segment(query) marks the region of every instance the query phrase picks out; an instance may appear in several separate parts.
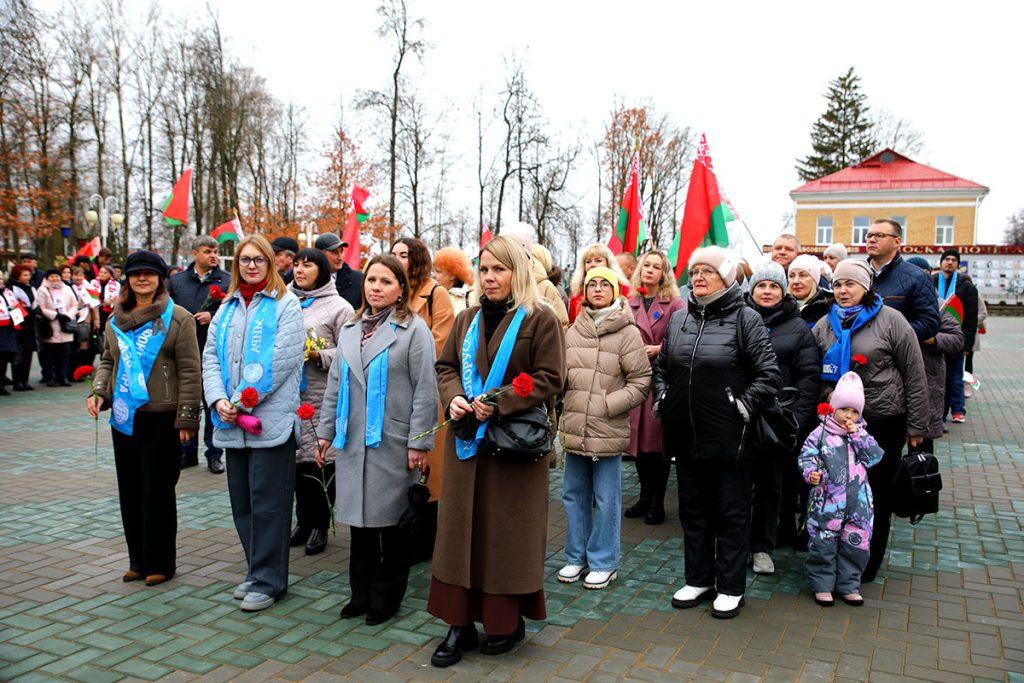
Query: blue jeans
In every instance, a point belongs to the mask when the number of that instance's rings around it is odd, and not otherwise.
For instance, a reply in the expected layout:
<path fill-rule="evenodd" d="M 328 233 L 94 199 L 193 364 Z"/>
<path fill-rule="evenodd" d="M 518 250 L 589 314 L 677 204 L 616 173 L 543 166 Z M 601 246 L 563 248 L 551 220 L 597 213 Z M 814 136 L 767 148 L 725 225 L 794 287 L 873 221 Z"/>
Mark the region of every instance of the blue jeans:
<path fill-rule="evenodd" d="M 947 354 L 945 358 L 946 364 L 946 398 L 945 405 L 946 411 L 954 413 L 965 413 L 965 402 L 963 377 L 964 367 L 964 356 L 962 352 Z"/>
<path fill-rule="evenodd" d="M 567 518 L 567 529 L 565 555 L 567 564 L 587 566 L 593 571 L 612 571 L 617 569 L 620 559 L 621 493 L 621 456 L 594 458 L 568 453 L 565 462 L 562 499 Z"/>

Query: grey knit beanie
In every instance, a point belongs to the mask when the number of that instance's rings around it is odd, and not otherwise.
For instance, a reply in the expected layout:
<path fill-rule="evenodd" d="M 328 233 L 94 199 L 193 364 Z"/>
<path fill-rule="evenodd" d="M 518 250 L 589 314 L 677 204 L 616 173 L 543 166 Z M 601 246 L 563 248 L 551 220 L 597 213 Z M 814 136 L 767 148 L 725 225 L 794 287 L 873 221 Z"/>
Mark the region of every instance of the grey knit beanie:
<path fill-rule="evenodd" d="M 781 265 L 773 261 L 768 261 L 756 267 L 750 279 L 750 289 L 753 290 L 759 282 L 767 280 L 774 282 L 780 286 L 783 291 L 787 290 L 788 282 L 786 274 Z"/>

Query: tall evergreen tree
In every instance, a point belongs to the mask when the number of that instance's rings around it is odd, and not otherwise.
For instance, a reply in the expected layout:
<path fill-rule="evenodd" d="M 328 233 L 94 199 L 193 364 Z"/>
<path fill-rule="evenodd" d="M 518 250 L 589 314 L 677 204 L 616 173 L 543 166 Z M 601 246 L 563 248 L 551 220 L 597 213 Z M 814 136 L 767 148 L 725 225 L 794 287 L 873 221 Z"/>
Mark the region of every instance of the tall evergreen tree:
<path fill-rule="evenodd" d="M 813 153 L 797 161 L 796 169 L 801 179 L 807 181 L 814 180 L 843 169 L 862 160 L 874 151 L 873 123 L 870 118 L 866 98 L 860 87 L 860 78 L 851 67 L 845 74 L 831 81 L 826 96 L 827 103 L 826 112 L 813 124 L 811 135 Z"/>

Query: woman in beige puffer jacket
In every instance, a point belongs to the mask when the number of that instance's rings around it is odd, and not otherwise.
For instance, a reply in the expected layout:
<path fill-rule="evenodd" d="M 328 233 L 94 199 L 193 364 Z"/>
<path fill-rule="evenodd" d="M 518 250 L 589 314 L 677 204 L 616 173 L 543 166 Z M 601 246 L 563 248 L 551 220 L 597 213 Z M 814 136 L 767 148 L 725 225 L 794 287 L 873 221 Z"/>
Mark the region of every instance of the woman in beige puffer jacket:
<path fill-rule="evenodd" d="M 566 566 L 557 574 L 560 581 L 570 583 L 579 579 L 588 566 L 590 570 L 584 581 L 584 588 L 602 589 L 615 579 L 620 556 L 619 548 L 621 517 L 621 460 L 630 443 L 629 411 L 643 402 L 650 390 L 651 368 L 646 355 L 642 338 L 628 307 L 619 295 L 617 275 L 607 267 L 596 267 L 587 272 L 582 311 L 568 331 L 566 337 L 567 386 L 561 425 L 566 455 L 563 488 L 563 502 L 567 517 Z"/>

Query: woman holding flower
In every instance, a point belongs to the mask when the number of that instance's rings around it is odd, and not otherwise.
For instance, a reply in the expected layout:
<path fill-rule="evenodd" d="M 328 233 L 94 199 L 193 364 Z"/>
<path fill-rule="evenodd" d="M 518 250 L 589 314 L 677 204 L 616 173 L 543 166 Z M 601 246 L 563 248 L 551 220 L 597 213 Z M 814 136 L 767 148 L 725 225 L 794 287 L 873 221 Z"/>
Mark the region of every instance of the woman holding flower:
<path fill-rule="evenodd" d="M 459 661 L 463 651 L 477 647 L 476 622 L 482 622 L 489 638 L 481 646 L 482 654 L 493 655 L 508 651 L 525 637 L 524 618 L 546 619 L 543 587 L 547 522 L 549 453 L 535 462 L 515 460 L 480 452 L 481 430 L 473 430 L 457 439 L 458 424 L 449 429 L 445 442 L 444 501 L 440 509 L 427 611 L 452 627 L 430 660 L 436 666 L 449 666 Z M 527 253 L 519 242 L 502 235 L 491 240 L 480 252 L 477 283 L 481 303 L 460 313 L 436 366 L 441 402 L 450 417 L 460 421 L 469 417 L 482 422 L 513 415 L 541 406 L 549 408 L 565 383 L 564 335 L 554 311 L 540 301 Z M 480 400 L 481 393 L 507 384 L 521 373 L 531 374 L 535 385 L 525 397 L 514 391 L 503 392 L 493 403 Z"/>
<path fill-rule="evenodd" d="M 199 425 L 201 393 L 201 368 L 193 318 L 184 308 L 174 305 L 166 293 L 167 266 L 158 254 L 137 250 L 125 261 L 126 285 L 110 316 L 102 359 L 93 382 L 93 393 L 86 400 L 87 411 L 96 420 L 100 411 L 112 407 L 111 424 L 121 512 L 129 558 L 129 567 L 122 579 L 127 582 L 145 579 L 146 585 L 157 585 L 175 574 L 176 503 L 175 488 L 180 472 L 180 445 L 195 435 Z"/>
<path fill-rule="evenodd" d="M 642 256 L 632 277 L 633 294 L 628 298 L 629 306 L 643 340 L 646 355 L 650 364 L 657 356 L 665 337 L 672 314 L 685 308 L 667 256 L 661 251 L 649 251 Z M 662 425 L 652 412 L 653 397 L 649 394 L 645 401 L 630 412 L 630 443 L 626 452 L 635 457 L 637 473 L 640 484 L 640 497 L 624 512 L 627 518 L 643 517 L 646 524 L 661 524 L 665 519 L 664 498 L 670 471 L 670 460 L 665 454 Z"/>
<path fill-rule="evenodd" d="M 846 372 L 853 370 L 861 377 L 864 389 L 864 416 L 869 431 L 884 451 L 882 461 L 867 472 L 873 493 L 875 513 L 871 541 L 871 555 L 861 579 L 866 583 L 873 581 L 885 556 L 890 527 L 892 507 L 892 484 L 905 444 L 918 447 L 927 432 L 929 420 L 928 388 L 921 351 L 915 333 L 902 314 L 886 305 L 871 291 L 872 273 L 866 261 L 848 259 L 839 262 L 833 274 L 835 301 L 827 316 L 815 323 L 813 332 L 823 356 L 822 378 L 829 392 Z"/>
<path fill-rule="evenodd" d="M 351 305 L 339 295 L 333 282 L 327 257 L 320 250 L 307 248 L 299 251 L 294 260 L 291 291 L 299 300 L 306 332 L 306 345 L 299 397 L 317 411 L 321 408 L 329 372 L 335 359 L 338 339 L 343 326 L 354 315 Z M 305 544 L 305 553 L 311 556 L 326 549 L 328 528 L 331 522 L 329 501 L 333 505 L 335 489 L 334 449 L 329 450 L 323 468 L 316 461 L 319 446 L 314 431 L 305 424 L 296 454 L 295 491 L 296 524 L 292 531 L 290 542 L 293 547 Z"/>
<path fill-rule="evenodd" d="M 259 611 L 272 605 L 287 589 L 291 511 L 295 480 L 295 449 L 301 431 L 297 412 L 306 334 L 298 299 L 289 291 L 273 265 L 273 250 L 262 235 L 251 235 L 238 242 L 229 292 L 210 324 L 207 342 L 203 354 L 203 382 L 206 400 L 213 410 L 214 444 L 226 450 L 228 486 L 234 521 L 248 564 L 248 572 L 233 594 L 245 611 Z"/>
<path fill-rule="evenodd" d="M 406 507 L 409 487 L 417 481 L 433 446 L 434 435 L 429 432 L 437 420 L 437 388 L 434 372 L 433 338 L 425 322 L 410 310 L 410 289 L 401 263 L 392 255 L 380 255 L 369 260 L 362 282 L 363 307 L 343 327 L 338 340 L 338 351 L 329 373 L 317 430 L 320 439 L 319 464 L 325 464 L 329 447 L 336 449 L 337 497 L 336 520 L 351 527 L 349 570 L 351 598 L 341 611 L 342 619 L 365 615 L 366 624 L 375 625 L 390 620 L 400 607 L 407 588 L 412 542 L 398 527 L 399 518 Z"/>

